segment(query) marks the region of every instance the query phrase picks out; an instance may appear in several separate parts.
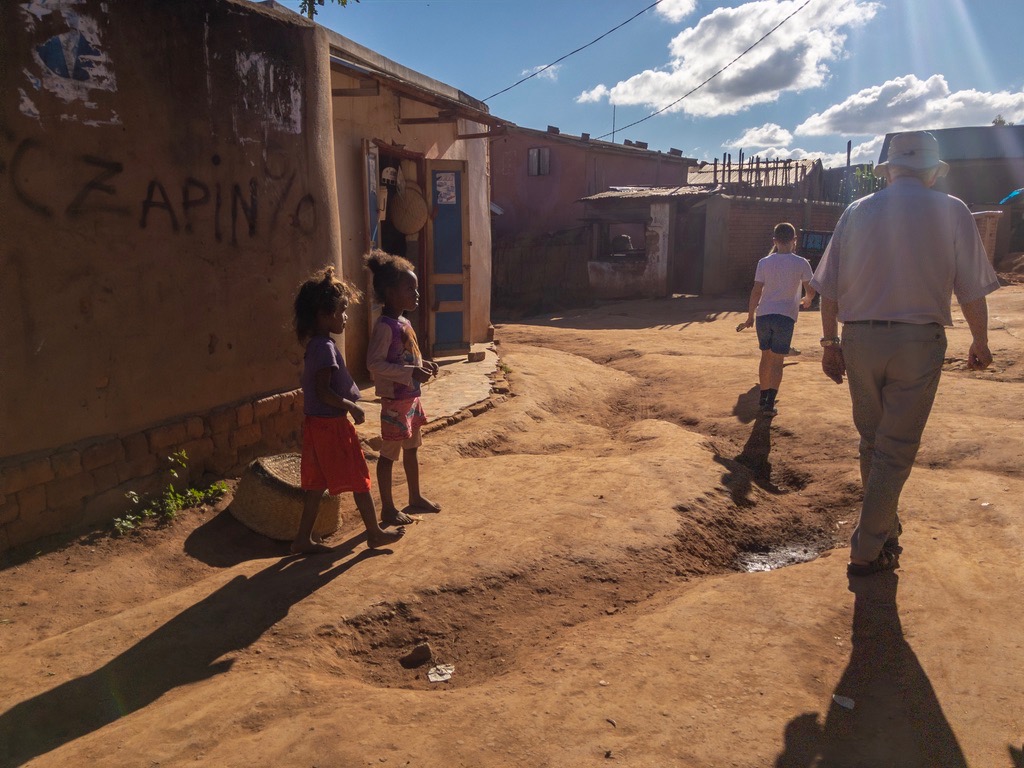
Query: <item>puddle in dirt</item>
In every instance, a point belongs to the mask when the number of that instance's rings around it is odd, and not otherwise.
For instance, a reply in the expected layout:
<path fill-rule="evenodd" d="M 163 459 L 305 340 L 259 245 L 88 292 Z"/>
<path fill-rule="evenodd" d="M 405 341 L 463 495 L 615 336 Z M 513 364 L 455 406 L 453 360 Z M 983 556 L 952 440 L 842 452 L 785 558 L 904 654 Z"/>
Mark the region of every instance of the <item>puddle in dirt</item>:
<path fill-rule="evenodd" d="M 810 545 L 791 545 L 762 552 L 746 552 L 740 555 L 737 561 L 740 568 L 747 572 L 759 572 L 768 571 L 813 560 L 819 556 L 821 549 Z"/>

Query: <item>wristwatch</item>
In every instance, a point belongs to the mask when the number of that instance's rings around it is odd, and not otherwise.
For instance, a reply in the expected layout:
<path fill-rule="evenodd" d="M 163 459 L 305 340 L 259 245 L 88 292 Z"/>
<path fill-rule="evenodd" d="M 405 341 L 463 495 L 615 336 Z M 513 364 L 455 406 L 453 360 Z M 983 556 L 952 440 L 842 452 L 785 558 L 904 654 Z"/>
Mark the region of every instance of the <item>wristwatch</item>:
<path fill-rule="evenodd" d="M 837 336 L 833 337 L 821 337 L 820 342 L 821 347 L 837 346 L 841 344 L 841 338 Z"/>

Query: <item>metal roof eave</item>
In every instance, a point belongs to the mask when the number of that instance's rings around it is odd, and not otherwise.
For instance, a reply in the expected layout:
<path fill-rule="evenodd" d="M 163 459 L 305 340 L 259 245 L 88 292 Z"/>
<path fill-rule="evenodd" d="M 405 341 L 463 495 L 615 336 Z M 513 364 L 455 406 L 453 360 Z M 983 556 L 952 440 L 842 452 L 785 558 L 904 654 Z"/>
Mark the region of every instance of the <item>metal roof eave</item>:
<path fill-rule="evenodd" d="M 492 116 L 484 103 L 459 90 L 407 68 L 329 30 L 325 30 L 330 40 L 330 64 L 332 69 L 349 73 L 360 78 L 370 78 L 411 99 L 444 110 L 451 110 L 456 116 L 490 126 L 505 125 L 509 122 Z"/>

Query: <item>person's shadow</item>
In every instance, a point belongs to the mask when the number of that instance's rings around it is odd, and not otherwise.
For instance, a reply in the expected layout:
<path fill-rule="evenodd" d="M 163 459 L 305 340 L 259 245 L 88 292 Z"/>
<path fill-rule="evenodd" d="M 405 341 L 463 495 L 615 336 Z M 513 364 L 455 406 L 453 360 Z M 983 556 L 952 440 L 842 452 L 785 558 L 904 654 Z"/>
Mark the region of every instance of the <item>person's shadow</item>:
<path fill-rule="evenodd" d="M 347 560 L 355 545 L 366 538 L 363 532 L 341 544 L 332 553 L 302 558 L 285 558 L 248 578 L 241 575 L 176 616 L 130 648 L 95 671 L 14 705 L 0 716 L 0 766 L 18 766 L 146 706 L 175 687 L 205 679 L 229 671 L 234 660 L 218 660 L 226 654 L 247 647 L 287 614 L 291 607 L 365 559 L 389 550 L 364 550 Z"/>
<path fill-rule="evenodd" d="M 784 492 L 772 482 L 771 445 L 771 424 L 768 418 L 760 418 L 755 421 L 750 434 L 741 452 L 733 460 L 719 454 L 714 455 L 714 460 L 728 470 L 722 475 L 722 482 L 728 490 L 734 503 L 741 507 L 751 506 L 754 502 L 750 497 L 753 484 L 772 494 L 779 494 Z"/>
<path fill-rule="evenodd" d="M 853 710 L 846 709 L 833 700 L 823 726 L 819 722 L 819 713 L 803 713 L 789 722 L 784 733 L 784 751 L 776 759 L 775 768 L 808 768 L 813 765 L 830 766 L 880 766 L 966 768 L 967 762 L 926 674 L 903 635 L 896 604 L 898 576 L 890 571 L 865 578 L 851 578 L 850 589 L 855 594 L 851 658 L 833 694 L 853 700 Z"/>

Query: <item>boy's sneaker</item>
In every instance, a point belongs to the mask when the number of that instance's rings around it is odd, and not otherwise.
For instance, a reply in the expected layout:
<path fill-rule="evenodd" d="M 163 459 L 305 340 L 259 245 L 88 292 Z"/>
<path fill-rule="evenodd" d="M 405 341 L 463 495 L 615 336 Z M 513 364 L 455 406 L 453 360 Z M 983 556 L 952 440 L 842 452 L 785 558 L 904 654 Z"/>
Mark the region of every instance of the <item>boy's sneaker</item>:
<path fill-rule="evenodd" d="M 760 407 L 760 415 L 765 416 L 772 417 L 777 415 L 778 411 L 774 404 L 770 404 L 766 403 Z"/>

